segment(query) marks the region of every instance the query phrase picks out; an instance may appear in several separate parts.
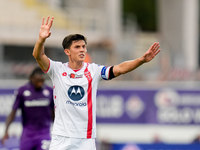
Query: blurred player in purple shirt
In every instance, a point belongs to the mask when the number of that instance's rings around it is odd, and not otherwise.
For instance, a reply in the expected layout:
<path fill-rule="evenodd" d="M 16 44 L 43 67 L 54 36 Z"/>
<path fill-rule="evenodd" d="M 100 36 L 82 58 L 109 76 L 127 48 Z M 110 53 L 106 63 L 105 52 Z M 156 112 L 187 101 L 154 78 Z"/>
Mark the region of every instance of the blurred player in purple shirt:
<path fill-rule="evenodd" d="M 2 145 L 8 137 L 8 129 L 13 120 L 14 120 L 17 109 L 21 108 L 22 118 L 23 132 L 22 132 L 20 144 L 20 150 L 41 150 L 48 149 L 48 147 L 50 143 L 51 138 L 50 137 L 50 130 L 51 122 L 53 121 L 54 117 L 54 112 L 53 93 L 53 89 L 50 87 L 44 84 L 44 75 L 43 71 L 39 68 L 35 68 L 31 74 L 29 78 L 30 82 L 21 87 L 15 92 L 16 97 L 15 102 L 14 102 L 12 111 L 8 117 L 6 121 L 6 128 L 5 133 L 1 141 Z"/>

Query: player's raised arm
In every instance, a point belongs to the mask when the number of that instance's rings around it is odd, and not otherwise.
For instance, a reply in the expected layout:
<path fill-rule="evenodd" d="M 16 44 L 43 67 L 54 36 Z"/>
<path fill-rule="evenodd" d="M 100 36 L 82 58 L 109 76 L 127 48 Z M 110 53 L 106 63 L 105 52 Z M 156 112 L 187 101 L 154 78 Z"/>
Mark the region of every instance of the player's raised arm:
<path fill-rule="evenodd" d="M 49 66 L 49 62 L 48 58 L 45 54 L 44 49 L 44 45 L 46 38 L 47 38 L 51 35 L 51 31 L 50 30 L 53 23 L 54 18 L 53 16 L 50 20 L 50 17 L 48 17 L 45 22 L 45 18 L 43 18 L 41 28 L 40 26 L 39 37 L 36 43 L 33 51 L 33 55 L 36 60 L 40 66 L 43 71 L 47 71 L 47 70 Z"/>
<path fill-rule="evenodd" d="M 115 77 L 120 76 L 118 75 L 124 74 L 131 71 L 135 69 L 144 63 L 151 61 L 157 54 L 161 51 L 160 46 L 158 42 L 155 42 L 143 55 L 143 56 L 137 59 L 129 61 L 126 61 L 120 64 L 114 66 L 113 69 L 113 73 Z"/>

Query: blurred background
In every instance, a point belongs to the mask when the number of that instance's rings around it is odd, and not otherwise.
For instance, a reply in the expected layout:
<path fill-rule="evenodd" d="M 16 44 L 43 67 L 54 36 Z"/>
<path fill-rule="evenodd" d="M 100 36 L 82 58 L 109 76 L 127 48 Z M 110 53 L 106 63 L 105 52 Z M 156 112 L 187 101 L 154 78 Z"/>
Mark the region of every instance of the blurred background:
<path fill-rule="evenodd" d="M 37 40 L 40 26 L 42 21 L 42 17 L 54 16 L 54 22 L 52 28 L 52 34 L 47 40 L 45 46 L 45 51 L 50 59 L 65 62 L 69 60 L 63 51 L 62 44 L 63 38 L 69 34 L 78 33 L 85 35 L 88 41 L 87 49 L 90 57 L 90 61 L 98 64 L 110 66 L 124 61 L 141 57 L 146 50 L 155 42 L 159 42 L 162 50 L 160 54 L 151 62 L 142 66 L 131 72 L 110 81 L 102 81 L 99 86 L 97 101 L 97 134 L 98 149 L 102 150 L 121 149 L 135 148 L 142 149 L 140 146 L 132 145 L 125 146 L 121 145 L 112 147 L 112 144 L 127 143 L 138 143 L 151 144 L 155 143 L 176 144 L 181 144 L 181 145 L 194 143 L 194 141 L 200 135 L 200 61 L 199 16 L 200 12 L 199 7 L 199 0 L 87 0 L 0 0 L 0 137 L 3 137 L 5 126 L 5 119 L 11 110 L 14 99 L 13 91 L 20 86 L 27 82 L 28 75 L 37 64 L 32 55 L 33 47 Z M 17 121 L 11 125 L 10 134 L 16 137 L 20 137 L 21 131 L 21 122 Z M 46 84 L 52 85 L 50 79 L 47 78 Z"/>

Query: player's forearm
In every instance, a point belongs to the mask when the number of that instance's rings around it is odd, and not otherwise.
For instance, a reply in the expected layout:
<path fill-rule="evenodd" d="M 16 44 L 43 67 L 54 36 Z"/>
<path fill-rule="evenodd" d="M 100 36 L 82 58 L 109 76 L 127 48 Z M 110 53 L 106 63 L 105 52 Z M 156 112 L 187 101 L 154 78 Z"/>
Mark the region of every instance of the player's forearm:
<path fill-rule="evenodd" d="M 146 62 L 144 61 L 143 57 L 141 57 L 139 58 L 134 60 L 126 61 L 118 65 L 114 66 L 113 71 L 115 76 L 119 76 L 119 75 L 127 73 L 137 68 Z"/>
<path fill-rule="evenodd" d="M 39 38 L 36 43 L 32 54 L 36 60 L 40 60 L 42 56 L 42 55 L 46 54 L 44 52 L 44 47 L 45 39 Z"/>
<path fill-rule="evenodd" d="M 10 125 L 13 121 L 15 117 L 16 112 L 17 111 L 13 110 L 6 120 L 6 126 L 5 133 L 8 133 L 8 130 Z"/>
<path fill-rule="evenodd" d="M 9 127 L 13 120 L 8 120 L 10 121 L 6 121 L 6 125 L 5 134 L 9 132 L 8 131 Z"/>
<path fill-rule="evenodd" d="M 38 63 L 42 70 L 46 72 L 48 70 L 49 66 L 49 60 L 44 51 L 44 43 L 46 38 L 42 39 L 44 38 L 39 38 L 36 43 L 32 54 Z"/>

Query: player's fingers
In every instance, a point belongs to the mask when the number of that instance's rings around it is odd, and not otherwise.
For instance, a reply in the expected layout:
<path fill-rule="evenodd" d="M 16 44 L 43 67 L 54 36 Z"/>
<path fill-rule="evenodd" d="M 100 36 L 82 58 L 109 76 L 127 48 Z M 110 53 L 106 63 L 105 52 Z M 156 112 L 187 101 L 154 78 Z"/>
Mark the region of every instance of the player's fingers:
<path fill-rule="evenodd" d="M 42 25 L 44 25 L 44 22 L 45 18 L 43 17 L 42 21 Z"/>
<path fill-rule="evenodd" d="M 153 51 L 156 52 L 160 47 L 160 45 L 156 45 L 158 46 L 154 48 Z"/>
<path fill-rule="evenodd" d="M 52 17 L 49 24 L 49 27 L 51 27 L 53 23 L 54 17 Z"/>
<path fill-rule="evenodd" d="M 157 43 L 155 41 L 155 43 L 151 45 L 150 49 L 153 49 L 155 44 Z"/>
<path fill-rule="evenodd" d="M 157 52 L 156 50 L 156 53 L 154 55 L 156 56 L 161 50 L 160 48 Z"/>
<path fill-rule="evenodd" d="M 48 15 L 46 22 L 45 26 L 46 25 L 47 25 L 50 17 Z"/>
<path fill-rule="evenodd" d="M 157 42 L 155 42 L 153 49 L 156 49 L 159 45 L 159 43 Z"/>
<path fill-rule="evenodd" d="M 160 46 L 159 43 L 156 43 L 152 49 L 152 50 L 154 53 L 158 50 Z"/>
<path fill-rule="evenodd" d="M 153 43 L 149 50 L 154 51 L 155 47 L 156 48 L 158 44 L 156 41 L 154 44 Z"/>

